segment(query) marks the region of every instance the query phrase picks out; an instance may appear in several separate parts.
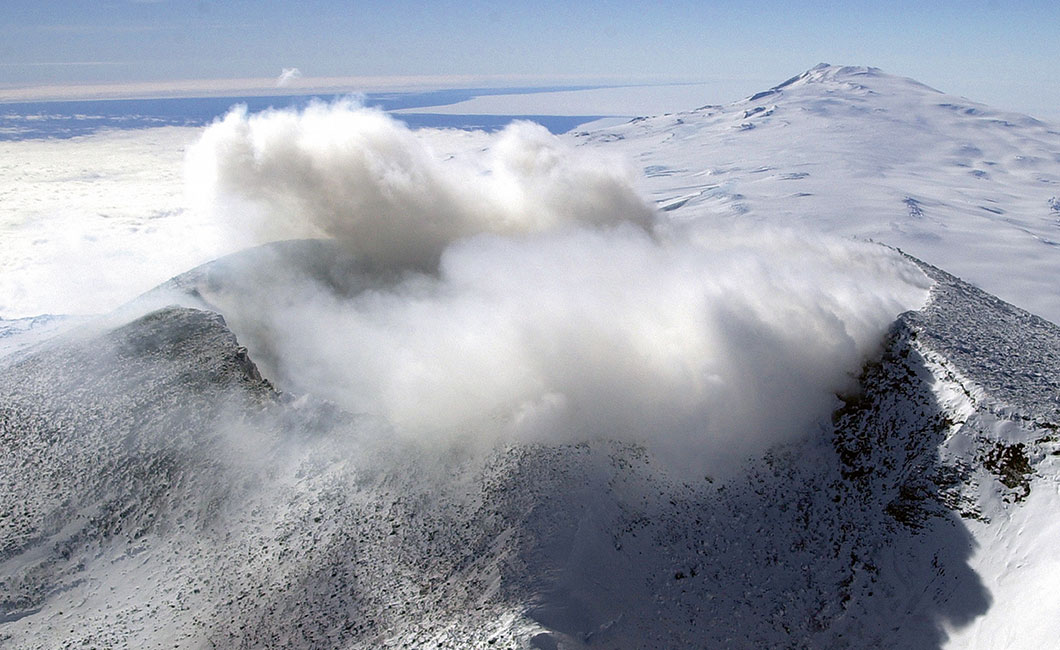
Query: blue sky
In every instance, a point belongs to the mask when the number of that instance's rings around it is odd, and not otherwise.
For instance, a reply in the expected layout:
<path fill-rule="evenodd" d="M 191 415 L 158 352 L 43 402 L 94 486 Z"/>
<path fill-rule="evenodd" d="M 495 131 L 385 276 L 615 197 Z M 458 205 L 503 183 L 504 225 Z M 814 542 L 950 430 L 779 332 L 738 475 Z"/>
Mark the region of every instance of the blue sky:
<path fill-rule="evenodd" d="M 0 83 L 1 87 L 257 77 L 274 79 L 284 67 L 296 67 L 307 77 L 418 75 L 489 75 L 515 82 L 642 82 L 744 80 L 767 87 L 820 62 L 875 66 L 978 101 L 1040 115 L 1060 115 L 1060 3 L 1053 1 L 875 2 L 678 1 L 661 4 L 628 0 L 586 3 L 531 0 L 521 3 L 492 1 L 362 2 L 247 0 L 5 0 L 0 7 Z M 737 97 L 708 97 L 703 101 L 729 101 Z"/>

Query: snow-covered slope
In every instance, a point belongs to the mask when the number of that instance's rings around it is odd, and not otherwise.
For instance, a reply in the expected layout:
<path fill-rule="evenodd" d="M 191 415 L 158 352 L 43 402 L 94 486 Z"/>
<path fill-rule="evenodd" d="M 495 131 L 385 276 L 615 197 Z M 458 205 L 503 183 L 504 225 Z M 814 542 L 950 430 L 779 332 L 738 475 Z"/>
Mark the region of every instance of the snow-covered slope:
<path fill-rule="evenodd" d="M 3 442 L 0 526 L 0 638 L 13 647 L 360 647 L 642 648 L 657 647 L 905 647 L 1032 647 L 1056 634 L 1055 573 L 1049 534 L 1060 526 L 1056 480 L 1060 403 L 1060 329 L 925 264 L 935 283 L 928 305 L 897 319 L 878 359 L 865 366 L 858 389 L 842 399 L 829 424 L 755 458 L 731 480 L 677 480 L 640 445 L 601 440 L 575 444 L 516 444 L 487 449 L 433 448 L 388 435 L 386 425 L 370 417 L 348 415 L 307 395 L 293 400 L 263 380 L 220 316 L 192 307 L 167 307 L 124 324 L 86 325 L 0 361 L 0 438 Z M 214 266 L 176 280 L 139 304 L 165 296 L 197 305 L 227 277 Z"/>
<path fill-rule="evenodd" d="M 997 648 L 1050 646 L 1058 632 L 1060 572 L 1053 548 L 1060 522 L 1060 328 L 941 270 L 940 265 L 1055 321 L 1060 319 L 1056 289 L 1060 135 L 1030 118 L 1003 114 L 870 69 L 822 66 L 737 104 L 648 119 L 575 137 L 586 146 L 626 151 L 647 171 L 646 187 L 664 212 L 653 238 L 638 230 L 634 239 L 662 247 L 684 232 L 706 239 L 727 229 L 677 228 L 682 222 L 741 221 L 875 238 L 906 249 L 932 284 L 925 306 L 898 316 L 875 354 L 816 426 L 759 450 L 727 475 L 679 474 L 647 444 L 595 435 L 530 442 L 505 436 L 471 443 L 410 438 L 380 416 L 346 412 L 302 384 L 297 395 L 272 340 L 279 319 L 256 318 L 253 308 L 279 302 L 288 346 L 310 337 L 292 318 L 306 308 L 363 295 L 379 302 L 430 294 L 433 278 L 381 274 L 332 241 L 285 242 L 240 253 L 185 273 L 103 319 L 42 318 L 0 322 L 0 645 L 21 648 L 495 647 L 512 648 L 806 647 Z M 825 276 L 763 259 L 764 252 L 817 244 L 814 238 L 772 235 L 782 246 L 742 250 L 743 268 L 800 281 L 765 285 L 794 291 Z M 808 310 L 767 309 L 781 323 L 807 318 Z M 731 340 L 760 345 L 771 330 L 753 329 Z M 845 298 L 872 301 L 861 283 Z M 379 311 L 383 331 L 395 324 Z"/>
<path fill-rule="evenodd" d="M 602 146 L 623 152 L 644 169 L 646 191 L 677 220 L 708 214 L 716 218 L 814 229 L 882 241 L 950 271 L 1003 298 L 1055 322 L 1060 322 L 1060 296 L 1055 279 L 1060 276 L 1060 128 L 1023 115 L 1002 112 L 871 68 L 821 65 L 768 90 L 726 106 L 706 106 L 695 111 L 634 120 L 624 125 L 580 134 L 587 146 Z"/>

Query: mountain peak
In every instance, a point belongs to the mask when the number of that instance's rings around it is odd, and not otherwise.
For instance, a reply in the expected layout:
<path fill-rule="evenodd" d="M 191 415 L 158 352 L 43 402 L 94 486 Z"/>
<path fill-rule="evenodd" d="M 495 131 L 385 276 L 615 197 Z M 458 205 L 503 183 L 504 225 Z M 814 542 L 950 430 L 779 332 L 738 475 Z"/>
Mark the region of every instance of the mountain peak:
<path fill-rule="evenodd" d="M 767 90 L 752 95 L 749 99 L 753 101 L 781 92 L 783 89 L 813 84 L 840 85 L 850 90 L 877 91 L 876 86 L 887 84 L 900 84 L 916 87 L 936 93 L 941 92 L 909 78 L 901 77 L 885 73 L 879 68 L 868 66 L 855 66 L 835 65 L 822 62 L 800 74 L 790 78 Z"/>

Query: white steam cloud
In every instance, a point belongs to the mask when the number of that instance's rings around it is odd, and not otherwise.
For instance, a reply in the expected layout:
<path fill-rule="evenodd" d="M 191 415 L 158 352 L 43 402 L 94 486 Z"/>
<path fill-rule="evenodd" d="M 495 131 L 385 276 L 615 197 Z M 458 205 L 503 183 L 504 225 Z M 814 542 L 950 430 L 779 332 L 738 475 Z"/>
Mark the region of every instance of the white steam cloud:
<path fill-rule="evenodd" d="M 235 224 L 238 230 L 253 228 L 261 239 L 328 236 L 339 239 L 355 254 L 381 268 L 435 268 L 443 250 L 453 241 L 481 232 L 512 234 L 541 232 L 573 224 L 605 225 L 630 220 L 646 226 L 652 213 L 633 189 L 630 171 L 620 165 L 572 148 L 537 124 L 516 122 L 493 139 L 486 154 L 469 160 L 445 160 L 414 132 L 380 111 L 346 102 L 310 105 L 304 112 L 274 111 L 248 115 L 245 108 L 234 110 L 207 130 L 201 143 L 191 151 L 188 165 L 196 186 L 205 189 L 208 196 L 232 198 L 255 205 L 265 218 Z M 228 210 L 228 214 L 246 214 L 246 205 Z"/>
<path fill-rule="evenodd" d="M 571 441 L 602 437 L 644 442 L 684 471 L 717 473 L 738 456 L 810 431 L 834 408 L 835 392 L 846 389 L 897 313 L 921 305 L 929 282 L 912 264 L 882 246 L 773 231 L 713 227 L 704 221 L 684 226 L 650 225 L 651 212 L 639 198 L 625 169 L 525 123 L 486 138 L 481 158 L 443 160 L 416 134 L 377 111 L 339 104 L 249 116 L 239 109 L 208 129 L 188 160 L 206 196 L 228 211 L 243 210 L 279 236 L 331 236 L 367 264 L 365 290 L 342 295 L 297 273 L 249 293 L 208 295 L 282 387 L 319 394 L 354 412 L 374 414 L 388 421 L 396 435 L 427 441 Z"/>
<path fill-rule="evenodd" d="M 276 81 L 276 87 L 284 87 L 290 84 L 294 80 L 301 77 L 302 75 L 301 71 L 297 67 L 293 68 L 283 68 Z"/>

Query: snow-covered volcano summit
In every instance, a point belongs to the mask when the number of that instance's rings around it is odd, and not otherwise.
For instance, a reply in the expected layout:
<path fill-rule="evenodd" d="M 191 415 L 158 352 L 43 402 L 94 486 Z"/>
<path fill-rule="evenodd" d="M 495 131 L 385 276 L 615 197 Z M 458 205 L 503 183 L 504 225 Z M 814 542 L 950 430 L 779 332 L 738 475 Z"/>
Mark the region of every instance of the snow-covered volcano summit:
<path fill-rule="evenodd" d="M 729 105 L 704 107 L 694 111 L 634 120 L 628 124 L 580 135 L 585 142 L 621 151 L 643 167 L 646 191 L 676 219 L 707 214 L 716 219 L 788 225 L 886 242 L 950 271 L 1010 301 L 1055 322 L 1060 322 L 1060 292 L 1055 291 L 1060 265 L 1060 128 L 1024 115 L 1002 112 L 872 68 L 821 65 L 776 86 Z"/>
<path fill-rule="evenodd" d="M 455 237 L 433 270 L 379 269 L 333 239 L 276 242 L 196 267 L 103 319 L 0 322 L 0 645 L 22 648 L 494 648 L 550 650 L 589 648 L 1039 648 L 1054 642 L 1060 619 L 1055 541 L 1060 533 L 1060 327 L 937 268 L 951 263 L 981 285 L 999 284 L 1045 313 L 1056 297 L 1050 276 L 1034 275 L 1056 263 L 1050 231 L 1057 175 L 1056 132 L 1028 118 L 1000 114 L 872 69 L 821 67 L 733 105 L 646 119 L 572 138 L 586 148 L 623 149 L 642 165 L 660 213 L 652 227 L 567 225 L 551 233 Z M 706 447 L 739 425 L 750 438 L 774 420 L 800 424 L 728 458 L 728 475 L 708 471 Z M 873 237 L 916 251 L 935 265 L 874 245 L 776 230 L 777 226 Z M 530 147 L 515 158 L 548 176 L 561 149 Z M 676 450 L 695 472 L 679 472 L 656 449 Z M 313 149 L 302 172 L 316 173 Z M 411 177 L 393 163 L 390 178 Z"/>
<path fill-rule="evenodd" d="M 0 562 L 0 639 L 17 647 L 433 647 L 570 648 L 745 647 L 1033 647 L 1054 635 L 1056 575 L 1052 533 L 1060 528 L 1058 493 L 1060 329 L 925 264 L 921 267 L 935 282 L 927 306 L 898 318 L 877 358 L 866 363 L 856 388 L 842 397 L 828 425 L 749 460 L 739 474 L 724 481 L 677 479 L 640 445 L 611 441 L 503 445 L 484 453 L 438 453 L 393 437 L 377 419 L 344 413 L 307 395 L 296 400 L 275 391 L 216 313 L 172 306 L 120 326 L 74 330 L 2 361 L 0 439 L 4 443 Z M 199 306 L 225 279 L 215 271 L 190 274 L 164 290 Z"/>
<path fill-rule="evenodd" d="M 749 101 L 755 101 L 769 96 L 781 94 L 785 88 L 794 89 L 806 84 L 828 84 L 832 86 L 840 86 L 852 91 L 865 91 L 869 94 L 878 93 L 870 87 L 858 80 L 868 78 L 889 77 L 892 84 L 898 85 L 904 83 L 912 89 L 926 90 L 932 92 L 941 94 L 940 92 L 916 81 L 908 78 L 901 78 L 888 75 L 878 68 L 865 66 L 839 66 L 821 63 L 812 68 L 769 89 L 750 96 Z"/>

